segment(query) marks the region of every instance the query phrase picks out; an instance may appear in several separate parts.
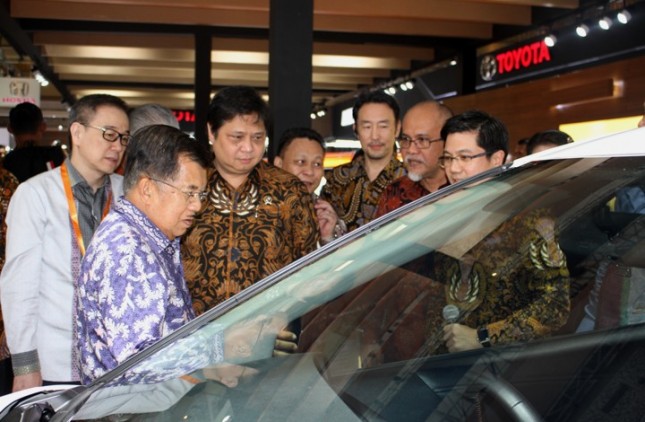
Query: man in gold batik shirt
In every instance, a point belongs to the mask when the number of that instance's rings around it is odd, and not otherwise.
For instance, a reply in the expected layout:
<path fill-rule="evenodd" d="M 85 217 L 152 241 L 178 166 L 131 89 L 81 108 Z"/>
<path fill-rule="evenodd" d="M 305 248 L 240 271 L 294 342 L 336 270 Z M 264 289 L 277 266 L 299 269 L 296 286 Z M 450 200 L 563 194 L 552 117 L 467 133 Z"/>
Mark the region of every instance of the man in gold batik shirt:
<path fill-rule="evenodd" d="M 305 186 L 297 177 L 262 161 L 265 145 L 268 108 L 263 99 L 250 87 L 238 86 L 221 89 L 211 102 L 208 118 L 208 132 L 215 156 L 214 169 L 209 174 L 208 190 L 209 194 L 205 207 L 196 215 L 194 226 L 183 238 L 182 251 L 186 282 L 191 293 L 196 314 L 202 313 L 315 249 L 318 239 L 318 230 L 312 199 Z"/>

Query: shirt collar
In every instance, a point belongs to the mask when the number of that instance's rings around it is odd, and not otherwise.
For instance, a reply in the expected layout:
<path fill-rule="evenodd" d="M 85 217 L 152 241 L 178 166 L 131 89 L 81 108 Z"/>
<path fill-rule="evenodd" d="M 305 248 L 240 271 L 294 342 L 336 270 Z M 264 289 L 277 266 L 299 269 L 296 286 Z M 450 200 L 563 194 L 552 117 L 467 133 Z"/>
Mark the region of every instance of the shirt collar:
<path fill-rule="evenodd" d="M 401 161 L 397 160 L 396 153 L 393 153 L 390 160 L 384 169 L 379 173 L 379 177 L 384 174 L 388 176 L 395 173 L 397 169 L 403 165 Z M 367 176 L 367 172 L 365 166 L 365 159 L 364 155 L 360 155 L 362 156 L 357 157 L 351 162 L 354 170 L 361 175 Z"/>
<path fill-rule="evenodd" d="M 114 208 L 116 212 L 120 213 L 133 224 L 144 231 L 145 235 L 151 240 L 158 250 L 168 253 L 171 256 L 178 250 L 180 239 L 176 238 L 172 241 L 141 211 L 124 197 L 118 198 L 118 200 Z"/>
<path fill-rule="evenodd" d="M 238 189 L 242 192 L 249 190 L 251 185 L 260 186 L 260 182 L 262 177 L 263 170 L 266 168 L 267 164 L 262 161 L 260 161 L 251 171 L 242 185 Z M 237 189 L 232 189 L 230 185 L 219 173 L 216 169 L 212 169 L 209 179 L 213 184 L 219 180 L 222 180 L 222 185 L 226 187 L 227 196 L 229 191 L 233 192 Z"/>
<path fill-rule="evenodd" d="M 67 167 L 71 185 L 73 187 L 77 185 L 81 185 L 90 188 L 90 187 L 86 180 L 71 163 L 70 157 L 66 158 L 64 163 Z M 110 177 L 106 175 L 104 182 L 102 186 L 97 192 L 103 188 L 110 184 Z"/>

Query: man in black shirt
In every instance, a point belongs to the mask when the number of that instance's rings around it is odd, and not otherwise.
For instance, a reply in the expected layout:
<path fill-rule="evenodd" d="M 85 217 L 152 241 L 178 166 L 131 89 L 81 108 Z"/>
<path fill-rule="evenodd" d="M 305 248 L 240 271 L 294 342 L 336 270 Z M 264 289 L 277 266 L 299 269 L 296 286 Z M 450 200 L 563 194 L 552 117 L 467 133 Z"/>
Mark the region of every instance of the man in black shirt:
<path fill-rule="evenodd" d="M 18 180 L 22 182 L 35 175 L 61 165 L 65 158 L 63 150 L 58 146 L 38 146 L 39 142 L 42 140 L 46 127 L 41 109 L 34 104 L 25 102 L 18 105 L 10 110 L 8 131 L 14 136 L 16 147 L 5 156 L 3 164 L 6 169 L 15 175 Z"/>

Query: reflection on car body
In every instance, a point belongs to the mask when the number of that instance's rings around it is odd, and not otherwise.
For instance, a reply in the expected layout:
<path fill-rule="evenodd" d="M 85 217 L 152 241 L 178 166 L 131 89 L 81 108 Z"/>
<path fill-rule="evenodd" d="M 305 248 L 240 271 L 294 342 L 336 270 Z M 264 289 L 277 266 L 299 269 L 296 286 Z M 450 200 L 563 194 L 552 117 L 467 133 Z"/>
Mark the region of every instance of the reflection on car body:
<path fill-rule="evenodd" d="M 56 413 L 51 420 L 114 418 L 120 420 L 373 420 L 552 420 L 556 421 L 639 420 L 645 412 L 644 393 L 645 308 L 643 294 L 645 215 L 615 207 L 620 190 L 643 186 L 645 179 L 645 129 L 579 145 L 568 145 L 467 180 L 405 206 L 328 245 L 240 293 L 134 357 L 90 385 L 69 391 L 65 403 L 46 398 Z M 443 340 L 443 310 L 451 294 L 465 297 L 473 307 L 459 303 L 461 320 L 473 325 L 484 323 L 493 313 L 503 315 L 514 301 L 520 309 L 535 303 L 525 286 L 552 294 L 535 315 L 523 321 L 512 308 L 508 313 L 524 322 L 513 326 L 515 336 L 492 338 L 492 347 L 447 354 Z M 227 345 L 231 352 L 223 367 L 213 364 L 156 383 L 132 375 L 163 373 L 167 356 L 182 355 L 193 341 L 204 341 L 219 332 L 240 334 Z M 284 323 L 300 323 L 299 353 L 284 357 L 272 356 L 272 343 Z M 454 268 L 471 270 L 489 258 L 477 274 L 492 278 L 486 283 L 450 283 Z M 476 313 L 490 291 L 500 295 L 499 301 L 487 304 L 496 312 Z M 8 420 L 36 407 L 22 402 L 13 412 L 0 414 Z"/>

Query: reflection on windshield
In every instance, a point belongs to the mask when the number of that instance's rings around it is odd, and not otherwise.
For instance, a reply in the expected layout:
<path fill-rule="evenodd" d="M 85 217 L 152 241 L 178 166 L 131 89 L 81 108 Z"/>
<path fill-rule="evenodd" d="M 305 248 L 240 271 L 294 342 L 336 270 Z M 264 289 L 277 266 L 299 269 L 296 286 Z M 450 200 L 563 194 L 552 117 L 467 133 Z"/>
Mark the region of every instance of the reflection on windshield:
<path fill-rule="evenodd" d="M 472 372 L 477 355 L 452 352 L 526 343 L 562 333 L 573 333 L 581 321 L 600 267 L 592 257 L 614 253 L 626 264 L 645 267 L 639 255 L 622 253 L 643 242 L 626 229 L 636 218 L 633 214 L 624 220 L 611 201 L 617 190 L 644 179 L 640 161 L 598 159 L 544 163 L 528 169 L 512 170 L 502 176 L 409 211 L 370 230 L 301 267 L 204 327 L 144 360 L 95 394 L 82 410 L 88 414 L 132 413 L 156 421 L 162 414 L 180 418 L 191 414 L 198 420 L 220 420 L 231 417 L 269 420 L 307 418 L 332 412 L 340 417 L 331 419 L 352 420 L 374 412 L 385 419 L 389 408 L 401 409 L 399 393 L 376 390 L 397 381 L 398 388 L 412 377 L 434 393 L 420 412 L 422 421 L 438 408 L 459 380 Z M 274 357 L 276 335 L 286 326 L 299 327 L 298 354 Z M 205 344 L 210 344 L 223 335 L 224 361 L 203 355 L 199 361 L 188 357 Z M 635 321 L 640 297 L 637 288 L 633 294 L 631 318 L 613 326 Z M 604 298 L 587 307 L 587 316 L 608 304 Z M 459 314 L 446 320 L 443 310 L 448 305 L 456 305 Z M 611 241 L 621 234 L 632 242 L 622 249 Z M 507 366 L 496 364 L 494 372 L 504 373 Z M 138 397 L 149 398 L 133 409 Z M 441 384 L 432 378 L 441 374 Z M 121 397 L 112 402 L 105 397 Z M 178 358 L 187 365 L 177 366 Z"/>

